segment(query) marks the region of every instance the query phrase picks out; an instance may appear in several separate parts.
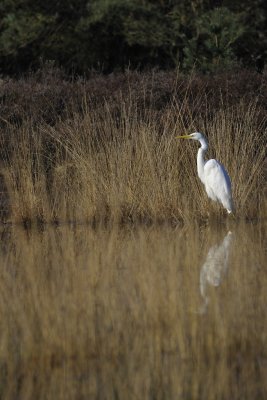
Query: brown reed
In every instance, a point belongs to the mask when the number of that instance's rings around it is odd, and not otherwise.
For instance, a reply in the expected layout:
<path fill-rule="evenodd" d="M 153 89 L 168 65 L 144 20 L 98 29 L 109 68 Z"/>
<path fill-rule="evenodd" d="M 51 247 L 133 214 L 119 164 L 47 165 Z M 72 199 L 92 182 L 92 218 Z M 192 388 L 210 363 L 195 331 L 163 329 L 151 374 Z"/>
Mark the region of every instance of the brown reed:
<path fill-rule="evenodd" d="M 210 143 L 209 158 L 216 158 L 225 165 L 231 178 L 237 217 L 254 219 L 266 216 L 266 174 L 265 170 L 266 120 L 256 101 L 248 103 L 242 98 L 234 105 L 230 105 L 224 98 L 214 115 L 205 90 L 199 92 L 192 107 L 192 95 L 189 84 L 179 101 L 174 97 L 160 110 L 154 107 L 153 90 L 147 91 L 144 85 L 143 104 L 131 94 L 132 88 L 129 83 L 127 96 L 122 96 L 114 102 L 111 98 L 99 104 L 85 94 L 79 112 L 69 109 L 64 118 L 59 118 L 52 125 L 43 120 L 36 124 L 36 116 L 24 115 L 19 124 L 6 123 L 4 131 L 1 136 L 1 172 L 4 180 L 10 207 L 9 215 L 5 219 L 14 222 L 86 221 L 91 222 L 108 221 L 119 223 L 144 221 L 149 222 L 201 220 L 213 216 L 217 218 L 225 217 L 225 210 L 209 200 L 196 174 L 197 143 L 185 143 L 175 139 L 175 135 L 198 130 L 207 134 Z"/>

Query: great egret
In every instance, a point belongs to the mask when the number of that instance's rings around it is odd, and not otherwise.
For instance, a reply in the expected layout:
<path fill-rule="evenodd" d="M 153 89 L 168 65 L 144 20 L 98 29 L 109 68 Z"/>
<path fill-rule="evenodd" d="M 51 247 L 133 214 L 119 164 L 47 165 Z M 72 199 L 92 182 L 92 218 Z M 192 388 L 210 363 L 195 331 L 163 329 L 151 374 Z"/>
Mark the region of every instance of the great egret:
<path fill-rule="evenodd" d="M 177 138 L 189 139 L 196 140 L 200 142 L 201 146 L 198 151 L 197 158 L 197 169 L 198 175 L 205 187 L 208 197 L 215 201 L 220 202 L 230 215 L 234 210 L 233 200 L 232 198 L 231 181 L 223 165 L 216 160 L 212 159 L 205 161 L 204 156 L 208 148 L 208 144 L 207 140 L 203 134 L 199 132 L 195 132 L 189 135 L 177 136 Z"/>

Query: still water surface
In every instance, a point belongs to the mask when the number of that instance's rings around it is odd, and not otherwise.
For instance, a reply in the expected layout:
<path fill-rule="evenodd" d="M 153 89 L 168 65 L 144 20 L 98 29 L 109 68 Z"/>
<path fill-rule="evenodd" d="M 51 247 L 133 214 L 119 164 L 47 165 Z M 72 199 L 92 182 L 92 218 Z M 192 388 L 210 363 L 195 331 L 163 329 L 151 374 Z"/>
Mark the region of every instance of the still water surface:
<path fill-rule="evenodd" d="M 95 229 L 84 226 L 64 226 L 27 230 L 15 226 L 1 227 L 0 276 L 0 398 L 43 399 L 263 399 L 267 398 L 267 290 L 266 225 L 264 221 L 260 223 L 233 222 L 230 226 L 220 224 L 179 228 L 167 227 L 134 227 Z"/>

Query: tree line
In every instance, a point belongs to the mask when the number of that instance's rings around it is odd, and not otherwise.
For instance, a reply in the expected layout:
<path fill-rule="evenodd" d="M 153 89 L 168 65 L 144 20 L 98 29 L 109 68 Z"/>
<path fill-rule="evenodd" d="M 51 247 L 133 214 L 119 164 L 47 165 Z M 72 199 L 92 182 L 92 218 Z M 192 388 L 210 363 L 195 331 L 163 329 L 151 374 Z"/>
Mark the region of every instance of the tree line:
<path fill-rule="evenodd" d="M 190 0 L 34 0 L 2 0 L 0 6 L 0 75 L 15 75 L 38 67 L 43 61 L 51 60 L 69 72 L 84 74 L 94 69 L 106 72 L 128 68 L 141 69 L 155 67 L 163 69 L 179 68 L 183 71 L 188 71 L 194 68 L 204 73 L 243 66 L 262 71 L 267 58 L 267 2 L 263 0 Z"/>

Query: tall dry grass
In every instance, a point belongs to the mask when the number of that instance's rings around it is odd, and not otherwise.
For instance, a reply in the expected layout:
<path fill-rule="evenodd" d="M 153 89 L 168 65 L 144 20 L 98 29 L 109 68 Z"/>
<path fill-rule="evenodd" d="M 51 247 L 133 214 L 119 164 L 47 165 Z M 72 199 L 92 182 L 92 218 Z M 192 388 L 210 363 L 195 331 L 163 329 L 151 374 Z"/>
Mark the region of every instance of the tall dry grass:
<path fill-rule="evenodd" d="M 266 297 L 267 281 L 264 244 L 266 225 L 235 224 L 228 268 L 219 287 L 208 286 L 207 294 L 209 302 L 205 313 L 201 312 L 203 303 L 200 288 L 201 267 L 211 246 L 220 244 L 227 232 L 226 227 L 215 225 L 196 229 L 186 226 L 182 230 L 163 227 L 156 229 L 147 227 L 130 229 L 95 230 L 77 225 L 73 228 L 68 225 L 42 230 L 25 230 L 19 227 L 1 228 L 0 275 L 0 398 L 45 399 L 169 399 L 264 399 L 267 394 L 266 376 L 267 338 Z"/>
<path fill-rule="evenodd" d="M 178 103 L 175 98 L 160 109 L 153 106 L 153 90 L 143 92 L 143 105 L 132 96 L 129 84 L 127 99 L 122 96 L 114 102 L 110 99 L 99 104 L 85 95 L 79 112 L 70 108 L 64 119 L 59 118 L 52 124 L 31 119 L 31 115 L 25 115 L 17 126 L 7 122 L 1 137 L 2 174 L 6 185 L 11 211 L 7 219 L 14 222 L 29 221 L 110 221 L 118 223 L 128 221 L 186 221 L 214 216 L 219 218 L 226 213 L 223 209 L 209 200 L 196 174 L 196 162 L 197 144 L 175 140 L 175 135 L 198 130 L 207 134 L 210 144 L 208 158 L 215 157 L 224 164 L 232 180 L 234 199 L 238 217 L 257 218 L 266 216 L 266 174 L 264 170 L 266 139 L 266 120 L 262 113 L 262 108 L 257 108 L 257 101 L 248 103 L 241 100 L 231 107 L 225 98 L 215 114 L 204 90 L 194 98 L 189 86 L 187 91 L 183 89 L 183 97 Z"/>

